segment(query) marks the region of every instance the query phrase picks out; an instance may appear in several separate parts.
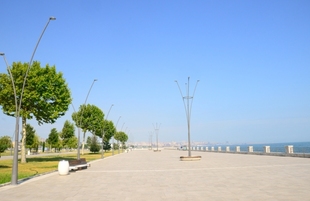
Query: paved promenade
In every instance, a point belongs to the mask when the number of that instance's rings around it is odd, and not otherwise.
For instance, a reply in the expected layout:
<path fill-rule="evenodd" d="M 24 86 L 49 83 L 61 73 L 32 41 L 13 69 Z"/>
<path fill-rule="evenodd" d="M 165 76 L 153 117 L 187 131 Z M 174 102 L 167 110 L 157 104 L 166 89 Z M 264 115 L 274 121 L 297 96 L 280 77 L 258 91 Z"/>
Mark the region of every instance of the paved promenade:
<path fill-rule="evenodd" d="M 180 161 L 178 157 L 187 155 L 187 151 L 167 150 L 160 152 L 153 152 L 148 150 L 140 151 L 135 150 L 131 152 L 117 155 L 93 162 L 88 169 L 71 173 L 66 176 L 59 176 L 57 172 L 31 179 L 16 186 L 5 186 L 0 188 L 0 201 L 6 201 L 19 200 L 17 201 L 50 200 L 64 201 L 79 200 L 144 201 L 148 200 L 152 201 L 171 200 L 181 201 L 202 200 L 243 200 L 247 201 L 252 200 L 277 200 L 281 201 L 310 200 L 310 158 L 285 157 L 254 155 L 221 153 L 203 152 L 192 152 L 192 155 L 202 155 L 201 161 Z"/>

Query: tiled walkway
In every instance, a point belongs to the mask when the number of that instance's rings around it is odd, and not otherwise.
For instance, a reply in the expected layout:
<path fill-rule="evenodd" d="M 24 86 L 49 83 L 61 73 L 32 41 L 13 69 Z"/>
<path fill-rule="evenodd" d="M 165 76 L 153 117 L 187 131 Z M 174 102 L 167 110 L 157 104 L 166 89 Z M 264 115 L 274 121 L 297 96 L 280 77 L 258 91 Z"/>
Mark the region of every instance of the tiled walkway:
<path fill-rule="evenodd" d="M 192 155 L 202 155 L 201 161 L 180 161 L 179 156 L 187 155 L 187 151 L 165 150 L 158 152 L 146 150 L 125 153 L 93 162 L 88 169 L 71 173 L 66 176 L 59 176 L 57 172 L 31 179 L 16 186 L 5 186 L 0 188 L 0 201 L 6 201 L 19 200 L 17 201 L 50 200 L 64 201 L 75 200 L 130 200 L 134 201 L 159 200 L 175 200 L 179 201 L 188 200 L 257 200 L 261 201 L 272 200 L 310 200 L 310 158 L 285 157 L 205 152 L 192 152 Z"/>

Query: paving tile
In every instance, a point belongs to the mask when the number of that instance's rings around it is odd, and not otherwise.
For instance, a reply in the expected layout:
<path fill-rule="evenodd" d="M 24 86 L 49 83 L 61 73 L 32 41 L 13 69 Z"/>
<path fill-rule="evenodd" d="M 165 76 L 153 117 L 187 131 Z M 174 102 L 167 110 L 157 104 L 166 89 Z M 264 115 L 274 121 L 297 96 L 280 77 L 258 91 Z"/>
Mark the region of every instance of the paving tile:
<path fill-rule="evenodd" d="M 1 201 L 12 200 L 62 200 L 66 201 L 77 200 L 155 200 L 176 200 L 180 201 L 193 200 L 296 200 L 310 200 L 310 159 L 304 158 L 270 156 L 203 152 L 191 152 L 202 157 L 201 161 L 180 161 L 179 156 L 187 155 L 187 151 L 165 150 L 161 152 L 154 152 L 146 150 L 125 153 L 92 162 L 90 168 L 72 173 L 66 176 L 59 176 L 57 172 L 31 179 L 16 186 L 5 186 L 0 188 L 0 195 Z"/>

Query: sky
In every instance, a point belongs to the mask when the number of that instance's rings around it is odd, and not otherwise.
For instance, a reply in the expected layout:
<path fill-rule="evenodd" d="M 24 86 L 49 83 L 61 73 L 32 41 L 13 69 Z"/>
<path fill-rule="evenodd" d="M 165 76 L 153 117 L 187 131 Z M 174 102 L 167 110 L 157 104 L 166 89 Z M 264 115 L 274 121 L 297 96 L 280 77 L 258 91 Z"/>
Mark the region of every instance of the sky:
<path fill-rule="evenodd" d="M 156 136 L 154 127 L 158 127 L 158 142 L 183 142 L 188 140 L 188 129 L 185 109 L 182 96 L 193 96 L 191 110 L 190 125 L 191 141 L 215 143 L 258 143 L 301 142 L 310 141 L 310 1 L 306 0 L 241 0 L 198 0 L 194 1 L 180 0 L 145 0 L 111 1 L 104 0 L 84 1 L 79 0 L 71 1 L 1 0 L 0 13 L 0 52 L 4 52 L 10 65 L 14 62 L 29 62 L 40 35 L 50 16 L 55 16 L 56 20 L 50 22 L 35 53 L 34 60 L 40 61 L 42 65 L 55 65 L 58 72 L 62 72 L 70 89 L 73 100 L 72 105 L 77 109 L 85 100 L 94 79 L 97 79 L 88 96 L 87 103 L 98 106 L 107 115 L 110 109 L 108 119 L 113 121 L 118 130 L 125 131 L 129 136 L 129 142 L 149 142 L 150 134 L 155 142 Z M 71 116 L 74 111 L 71 105 L 69 110 L 53 124 L 44 124 L 39 126 L 35 120 L 28 121 L 34 128 L 40 137 L 47 138 L 52 128 L 61 130 L 66 119 L 73 122 Z M 6 135 L 14 136 L 15 118 L 7 116 L 0 112 L 0 136 Z M 0 72 L 7 72 L 4 60 L 0 59 Z M 194 95 L 193 93 L 197 80 L 199 81 Z M 175 81 L 179 83 L 182 94 Z"/>

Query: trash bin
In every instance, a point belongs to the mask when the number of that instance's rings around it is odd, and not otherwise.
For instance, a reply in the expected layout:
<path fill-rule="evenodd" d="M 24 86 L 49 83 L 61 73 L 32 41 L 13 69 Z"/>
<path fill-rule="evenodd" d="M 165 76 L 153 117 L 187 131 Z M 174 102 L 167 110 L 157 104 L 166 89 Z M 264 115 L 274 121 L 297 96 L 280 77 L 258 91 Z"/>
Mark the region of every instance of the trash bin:
<path fill-rule="evenodd" d="M 68 175 L 69 173 L 69 162 L 65 160 L 61 160 L 63 161 L 59 161 L 58 167 L 58 171 L 59 175 Z"/>

